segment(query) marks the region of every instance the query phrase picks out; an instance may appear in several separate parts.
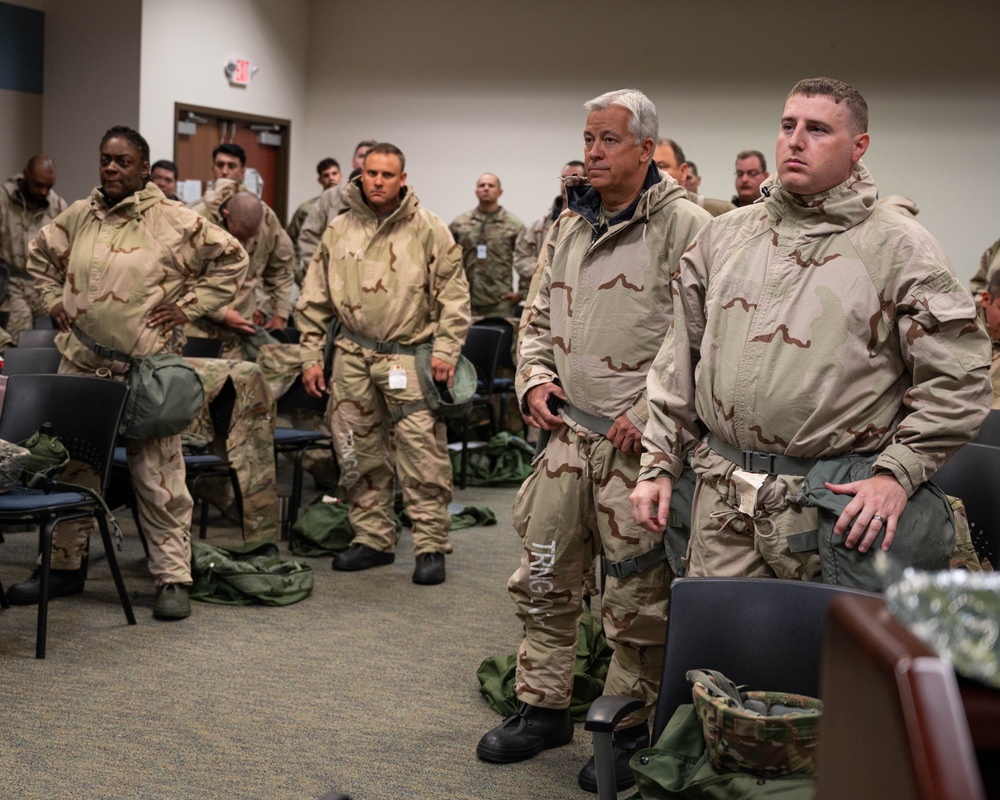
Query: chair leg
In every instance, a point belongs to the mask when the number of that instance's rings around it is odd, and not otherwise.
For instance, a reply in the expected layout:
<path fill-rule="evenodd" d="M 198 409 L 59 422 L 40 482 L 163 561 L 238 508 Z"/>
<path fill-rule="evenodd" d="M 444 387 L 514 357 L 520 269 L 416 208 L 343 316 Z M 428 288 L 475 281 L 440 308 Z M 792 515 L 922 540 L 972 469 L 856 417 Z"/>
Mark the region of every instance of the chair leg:
<path fill-rule="evenodd" d="M 228 474 L 234 493 L 234 503 L 238 513 L 241 527 L 245 524 L 243 509 L 243 501 L 242 490 L 240 486 L 238 476 L 236 470 L 230 466 Z"/>
<path fill-rule="evenodd" d="M 0 583 L 0 608 L 5 609 L 11 608 L 8 602 L 5 591 L 3 587 L 2 583 Z"/>
<path fill-rule="evenodd" d="M 128 624 L 133 625 L 137 624 L 131 603 L 127 593 L 114 550 L 114 546 L 107 520 L 102 512 L 98 511 L 95 515 L 100 529 L 108 563 Z"/>
<path fill-rule="evenodd" d="M 39 547 L 42 559 L 40 568 L 39 591 L 39 599 L 36 635 L 36 659 L 44 659 L 46 650 L 47 618 L 47 608 L 49 596 L 49 590 L 53 529 L 59 518 L 55 517 L 48 520 L 41 525 Z"/>

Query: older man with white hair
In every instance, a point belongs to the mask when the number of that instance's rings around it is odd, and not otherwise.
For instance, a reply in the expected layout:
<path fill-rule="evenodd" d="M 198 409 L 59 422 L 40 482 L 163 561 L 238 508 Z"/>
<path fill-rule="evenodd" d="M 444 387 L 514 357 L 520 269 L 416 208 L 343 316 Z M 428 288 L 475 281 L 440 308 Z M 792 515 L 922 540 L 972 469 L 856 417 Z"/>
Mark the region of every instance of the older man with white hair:
<path fill-rule="evenodd" d="M 569 743 L 574 735 L 569 706 L 586 573 L 603 546 L 608 567 L 601 612 L 605 632 L 615 649 L 604 691 L 641 699 L 645 707 L 626 718 L 615 735 L 617 786 L 625 788 L 634 782 L 627 758 L 649 740 L 646 721 L 655 703 L 659 678 L 670 569 L 664 557 L 662 532 L 648 533 L 630 519 L 628 496 L 638 474 L 642 431 L 648 416 L 645 375 L 672 321 L 670 277 L 695 234 L 712 217 L 686 199 L 686 190 L 661 176 L 652 158 L 659 129 L 656 108 L 641 91 L 627 89 L 607 93 L 585 104 L 588 115 L 584 131 L 586 178 L 568 179 L 568 208 L 557 218 L 544 249 L 540 291 L 529 313 L 517 376 L 517 391 L 523 412 L 549 436 L 543 452 L 514 502 L 513 521 L 524 542 L 520 566 L 507 585 L 526 632 L 517 656 L 516 694 L 521 703 L 517 712 L 481 738 L 476 752 L 483 760 L 506 763 L 527 759 L 545 749 Z M 597 791 L 592 760 L 578 776 L 582 788 Z"/>

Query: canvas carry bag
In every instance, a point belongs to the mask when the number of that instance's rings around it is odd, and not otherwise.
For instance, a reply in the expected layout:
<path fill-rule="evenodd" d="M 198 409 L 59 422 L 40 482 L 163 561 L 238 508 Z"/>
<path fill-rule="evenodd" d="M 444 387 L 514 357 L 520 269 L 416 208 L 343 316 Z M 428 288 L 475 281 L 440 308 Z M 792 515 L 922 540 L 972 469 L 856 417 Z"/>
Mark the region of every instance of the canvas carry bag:
<path fill-rule="evenodd" d="M 164 353 L 143 357 L 134 357 L 98 343 L 74 325 L 72 329 L 78 340 L 98 356 L 130 364 L 127 379 L 129 390 L 119 432 L 124 438 L 140 441 L 162 438 L 179 434 L 201 413 L 205 400 L 203 385 L 194 367 L 181 356 L 173 353 Z"/>
<path fill-rule="evenodd" d="M 773 778 L 765 778 L 745 772 L 731 772 L 721 773 L 714 768 L 706 749 L 702 723 L 692 703 L 678 707 L 659 740 L 653 747 L 638 751 L 629 762 L 636 778 L 636 787 L 643 800 L 748 800 L 752 798 L 770 798 L 774 800 L 813 800 L 815 785 L 812 775 L 796 774 Z"/>
<path fill-rule="evenodd" d="M 192 543 L 192 579 L 191 598 L 212 603 L 235 605 L 263 604 L 273 606 L 289 605 L 305 599 L 312 592 L 314 579 L 312 567 L 299 561 L 281 559 L 277 545 L 270 543 L 229 548 L 214 546 L 195 539 Z"/>

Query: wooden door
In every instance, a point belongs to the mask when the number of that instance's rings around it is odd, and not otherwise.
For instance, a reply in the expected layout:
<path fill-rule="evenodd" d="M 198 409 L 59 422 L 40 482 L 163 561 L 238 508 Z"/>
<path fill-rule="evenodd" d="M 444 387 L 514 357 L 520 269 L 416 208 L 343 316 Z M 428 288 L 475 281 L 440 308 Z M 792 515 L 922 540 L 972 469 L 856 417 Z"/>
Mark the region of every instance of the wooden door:
<path fill-rule="evenodd" d="M 178 167 L 178 180 L 195 179 L 202 181 L 203 186 L 213 179 L 212 150 L 221 143 L 233 143 L 242 147 L 247 153 L 246 167 L 256 169 L 263 180 L 262 198 L 276 213 L 283 224 L 287 221 L 290 124 L 288 120 L 265 117 L 256 117 L 241 113 L 177 103 L 175 107 L 175 141 L 174 160 Z"/>

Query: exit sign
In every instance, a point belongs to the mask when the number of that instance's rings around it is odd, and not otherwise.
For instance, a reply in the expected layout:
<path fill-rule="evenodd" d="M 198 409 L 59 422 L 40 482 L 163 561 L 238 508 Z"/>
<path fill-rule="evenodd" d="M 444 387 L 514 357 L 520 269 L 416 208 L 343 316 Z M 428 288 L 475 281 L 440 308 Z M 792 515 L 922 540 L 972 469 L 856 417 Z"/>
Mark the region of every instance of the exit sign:
<path fill-rule="evenodd" d="M 244 86 L 248 86 L 251 78 L 251 65 L 249 60 L 235 59 L 234 63 L 235 67 L 231 79 L 232 84 Z"/>

